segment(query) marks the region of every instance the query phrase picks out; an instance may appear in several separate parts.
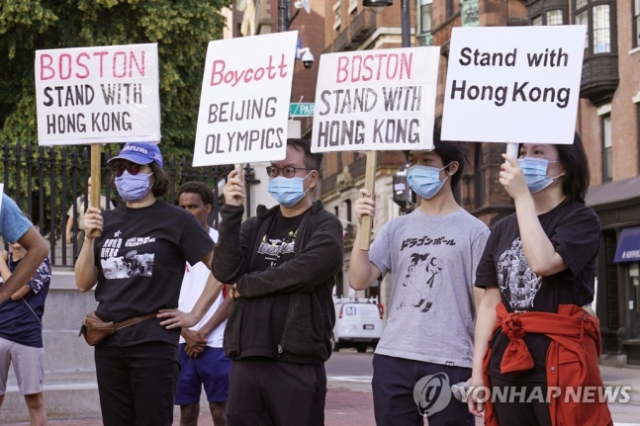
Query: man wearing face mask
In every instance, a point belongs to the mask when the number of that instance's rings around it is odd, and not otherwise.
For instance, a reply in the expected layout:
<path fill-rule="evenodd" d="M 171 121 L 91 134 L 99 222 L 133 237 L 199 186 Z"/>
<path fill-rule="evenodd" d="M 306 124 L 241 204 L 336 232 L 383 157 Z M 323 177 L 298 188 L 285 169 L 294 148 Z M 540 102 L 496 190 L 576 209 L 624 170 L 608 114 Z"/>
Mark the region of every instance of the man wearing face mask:
<path fill-rule="evenodd" d="M 349 285 L 356 290 L 363 290 L 390 271 L 394 274 L 387 326 L 376 349 L 373 361 L 374 372 L 372 384 L 376 422 L 378 426 L 423 426 L 423 415 L 428 414 L 429 426 L 451 425 L 474 426 L 474 420 L 463 403 L 453 398 L 441 411 L 432 414 L 427 411 L 426 390 L 421 388 L 421 404 L 414 403 L 414 388 L 422 377 L 445 373 L 450 385 L 466 381 L 471 377 L 475 307 L 482 295 L 473 286 L 475 271 L 489 235 L 488 227 L 460 207 L 454 198 L 453 192 L 463 172 L 467 154 L 466 143 L 440 141 L 438 128 L 433 134 L 435 149 L 430 151 L 408 151 L 407 156 L 409 165 L 407 177 L 412 190 L 421 198 L 420 206 L 410 214 L 389 221 L 378 232 L 369 252 L 354 244 L 350 260 Z M 360 223 L 363 215 L 375 216 L 375 202 L 367 190 L 362 189 L 354 208 Z M 361 231 L 359 227 L 355 239 L 359 240 Z"/>
<path fill-rule="evenodd" d="M 330 338 L 335 321 L 332 290 L 343 259 L 343 228 L 336 216 L 324 210 L 321 201 L 312 202 L 310 192 L 318 185 L 322 154 L 311 154 L 309 140 L 288 139 L 286 159 L 272 163 L 267 170 L 270 177 L 268 191 L 280 204 L 269 210 L 260 205 L 257 216 L 242 223 L 243 203 L 245 196 L 244 183 L 237 171 L 231 172 L 224 190 L 225 205 L 221 210 L 222 219 L 212 270 L 215 278 L 224 283 L 237 283 L 233 287 L 236 298 L 225 329 L 224 350 L 232 360 L 227 416 L 229 426 L 273 424 L 280 426 L 323 426 L 326 389 L 326 376 L 324 364 L 331 354 Z"/>

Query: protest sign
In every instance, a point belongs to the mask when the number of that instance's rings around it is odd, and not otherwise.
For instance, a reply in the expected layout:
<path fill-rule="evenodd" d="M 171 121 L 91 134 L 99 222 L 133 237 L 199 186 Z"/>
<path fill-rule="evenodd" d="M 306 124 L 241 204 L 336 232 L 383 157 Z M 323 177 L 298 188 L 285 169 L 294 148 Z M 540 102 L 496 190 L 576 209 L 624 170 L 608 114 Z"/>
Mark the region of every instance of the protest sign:
<path fill-rule="evenodd" d="M 160 141 L 160 112 L 157 44 L 137 44 L 131 45 L 36 50 L 35 67 L 38 134 L 39 145 L 62 145 L 137 141 L 156 142 Z"/>
<path fill-rule="evenodd" d="M 313 152 L 361 150 L 392 150 L 431 149 L 437 82 L 437 75 L 440 47 L 418 47 L 369 51 L 343 52 L 321 55 L 315 101 L 312 148 Z"/>
<path fill-rule="evenodd" d="M 292 31 L 282 33 L 215 41 L 211 41 L 208 46 L 199 111 L 193 160 L 193 166 L 217 165 L 249 162 L 283 160 L 286 156 L 286 143 L 294 62 L 298 32 Z"/>
<path fill-rule="evenodd" d="M 535 142 L 557 144 L 573 144 L 580 89 L 586 27 L 577 25 L 563 26 L 454 28 L 452 34 L 444 102 L 442 138 L 446 140 L 463 141 L 515 143 Z"/>
<path fill-rule="evenodd" d="M 424 150 L 433 148 L 433 130 L 438 66 L 440 54 L 440 47 L 419 47 L 415 48 L 387 49 L 372 51 L 342 52 L 321 55 L 320 62 L 314 112 L 312 152 L 367 150 L 365 187 L 374 197 L 374 184 L 376 165 L 376 150 Z M 360 249 L 369 250 L 372 221 L 370 216 L 364 216 L 362 220 Z"/>

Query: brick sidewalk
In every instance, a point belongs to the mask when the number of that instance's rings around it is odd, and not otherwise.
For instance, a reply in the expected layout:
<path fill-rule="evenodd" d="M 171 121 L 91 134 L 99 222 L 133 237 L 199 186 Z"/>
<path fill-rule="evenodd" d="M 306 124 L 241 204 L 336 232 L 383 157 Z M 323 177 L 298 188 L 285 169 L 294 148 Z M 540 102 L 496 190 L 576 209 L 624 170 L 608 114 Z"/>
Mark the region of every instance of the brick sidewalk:
<path fill-rule="evenodd" d="M 329 388 L 327 396 L 327 401 L 325 413 L 325 422 L 326 426 L 370 426 L 375 425 L 373 409 L 372 397 L 370 393 L 361 393 Z M 82 420 L 51 420 L 48 422 L 50 426 L 102 426 L 102 421 L 99 419 L 84 419 Z M 201 414 L 199 419 L 198 426 L 214 426 L 210 414 Z M 4 426 L 29 426 L 29 423 L 12 423 Z M 173 425 L 179 426 L 179 418 L 175 418 Z"/>

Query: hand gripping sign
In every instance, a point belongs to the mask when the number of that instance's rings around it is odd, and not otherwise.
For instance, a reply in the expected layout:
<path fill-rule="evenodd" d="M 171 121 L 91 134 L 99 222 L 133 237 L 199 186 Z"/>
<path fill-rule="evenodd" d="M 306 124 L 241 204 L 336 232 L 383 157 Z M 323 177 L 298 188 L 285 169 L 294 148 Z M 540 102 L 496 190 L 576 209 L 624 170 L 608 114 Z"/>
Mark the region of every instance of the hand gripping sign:
<path fill-rule="evenodd" d="M 534 142 L 553 144 L 573 144 L 579 96 L 586 26 L 563 26 L 454 28 L 451 41 L 444 106 L 442 136 L 443 140 L 512 143 L 517 150 L 517 143 Z M 509 153 L 517 158 L 517 151 Z"/>
<path fill-rule="evenodd" d="M 286 145 L 291 88 L 297 40 L 297 31 L 209 42 L 204 73 L 193 160 L 193 166 L 219 165 L 248 162 L 283 160 L 286 156 Z"/>
<path fill-rule="evenodd" d="M 91 144 L 91 175 L 92 179 L 91 206 L 99 208 L 100 188 L 100 143 L 110 143 L 139 141 L 158 143 L 160 139 L 160 112 L 157 44 L 128 45 L 54 49 L 36 51 L 35 67 L 38 137 L 39 145 L 54 145 Z"/>
<path fill-rule="evenodd" d="M 439 47 L 419 47 L 325 54 L 321 56 L 315 101 L 312 148 L 312 152 L 349 151 L 368 150 L 365 183 L 365 188 L 373 194 L 377 150 L 422 150 L 431 149 L 433 145 L 433 133 L 438 64 L 440 53 Z M 366 215 L 363 219 L 361 248 L 368 251 L 370 239 L 371 218 Z"/>

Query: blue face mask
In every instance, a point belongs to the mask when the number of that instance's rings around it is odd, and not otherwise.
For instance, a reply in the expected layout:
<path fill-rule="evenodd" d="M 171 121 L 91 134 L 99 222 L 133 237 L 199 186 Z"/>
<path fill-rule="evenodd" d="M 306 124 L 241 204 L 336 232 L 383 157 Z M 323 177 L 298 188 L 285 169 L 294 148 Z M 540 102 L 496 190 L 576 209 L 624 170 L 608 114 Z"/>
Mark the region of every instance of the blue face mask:
<path fill-rule="evenodd" d="M 288 178 L 280 176 L 270 179 L 268 186 L 268 191 L 275 200 L 281 205 L 285 207 L 291 207 L 301 200 L 306 194 L 303 184 L 304 180 L 308 175 L 305 178 L 299 177 Z"/>
<path fill-rule="evenodd" d="M 560 176 L 552 178 L 547 175 L 548 162 L 559 162 L 557 159 L 552 161 L 541 158 L 531 157 L 527 157 L 518 160 L 519 165 L 522 170 L 526 180 L 529 191 L 533 194 L 541 191 L 553 183 L 553 180 Z"/>
<path fill-rule="evenodd" d="M 125 171 L 120 177 L 116 177 L 115 182 L 118 192 L 124 201 L 135 201 L 143 198 L 148 193 L 151 188 L 150 180 L 151 174 L 140 172 L 135 175 L 131 175 L 128 171 Z"/>
<path fill-rule="evenodd" d="M 448 176 L 441 183 L 439 176 L 439 172 L 449 166 L 448 165 L 440 169 L 428 166 L 416 165 L 409 168 L 407 176 L 408 183 L 413 191 L 422 198 L 428 200 L 434 197 L 441 188 L 448 178 Z"/>

